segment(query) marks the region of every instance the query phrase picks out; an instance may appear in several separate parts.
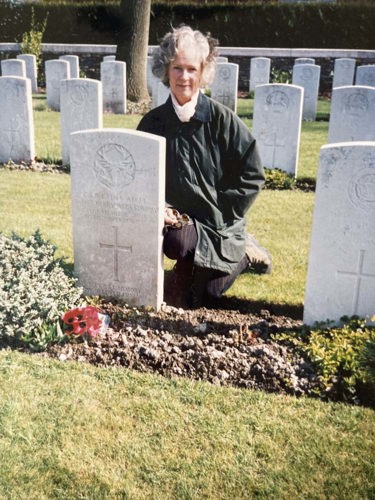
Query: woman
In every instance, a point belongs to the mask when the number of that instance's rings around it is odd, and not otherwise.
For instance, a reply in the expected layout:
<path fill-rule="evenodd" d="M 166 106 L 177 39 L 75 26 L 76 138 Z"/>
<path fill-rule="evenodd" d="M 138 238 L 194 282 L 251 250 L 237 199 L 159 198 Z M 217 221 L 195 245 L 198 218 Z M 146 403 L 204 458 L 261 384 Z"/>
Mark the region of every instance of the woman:
<path fill-rule="evenodd" d="M 166 167 L 166 199 L 168 206 L 165 211 L 166 232 L 164 238 L 163 250 L 168 257 L 178 261 L 174 270 L 177 284 L 187 293 L 189 306 L 196 307 L 216 300 L 232 285 L 237 276 L 251 266 L 250 260 L 254 261 L 254 253 L 249 259 L 245 251 L 245 216 L 264 183 L 264 173 L 254 140 L 245 124 L 229 109 L 204 95 L 200 90 L 213 80 L 214 73 L 217 41 L 185 25 L 166 34 L 154 55 L 153 73 L 170 87 L 171 94 L 166 103 L 152 110 L 144 116 L 137 129 L 165 137 L 167 150 Z M 260 262 L 265 264 L 264 273 L 270 270 L 270 256 L 248 236 L 248 240 Z"/>

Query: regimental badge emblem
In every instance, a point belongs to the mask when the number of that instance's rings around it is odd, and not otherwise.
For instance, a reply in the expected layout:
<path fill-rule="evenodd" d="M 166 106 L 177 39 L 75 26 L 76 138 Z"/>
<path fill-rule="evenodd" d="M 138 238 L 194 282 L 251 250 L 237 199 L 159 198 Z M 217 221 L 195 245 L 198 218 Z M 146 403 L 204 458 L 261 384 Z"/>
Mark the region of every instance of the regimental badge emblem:
<path fill-rule="evenodd" d="M 126 186 L 130 185 L 134 181 L 136 173 L 136 165 L 133 157 L 129 151 L 124 146 L 111 142 L 105 144 L 99 148 L 95 156 L 94 165 L 94 173 L 98 182 L 111 190 L 119 190 Z"/>

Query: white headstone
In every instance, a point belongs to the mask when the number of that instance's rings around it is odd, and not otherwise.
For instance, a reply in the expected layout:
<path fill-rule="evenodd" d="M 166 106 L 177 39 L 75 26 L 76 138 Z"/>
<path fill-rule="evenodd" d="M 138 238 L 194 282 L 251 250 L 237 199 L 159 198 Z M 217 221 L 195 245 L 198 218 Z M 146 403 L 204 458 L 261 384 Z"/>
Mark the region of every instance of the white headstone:
<path fill-rule="evenodd" d="M 103 59 L 104 63 L 106 61 L 114 61 L 116 60 L 116 56 L 114 55 L 106 55 L 108 56 L 104 56 Z"/>
<path fill-rule="evenodd" d="M 346 86 L 333 89 L 331 100 L 330 120 L 329 122 L 328 143 L 359 141 L 375 141 L 375 88 L 362 86 Z"/>
<path fill-rule="evenodd" d="M 84 79 L 69 79 L 61 81 L 61 112 L 60 116 L 61 124 L 61 135 L 62 157 L 63 165 L 70 162 L 69 148 L 70 134 L 77 131 L 89 129 L 99 129 L 103 127 L 103 107 L 102 84 L 100 81 L 86 78 Z"/>
<path fill-rule="evenodd" d="M 228 57 L 222 56 L 217 56 L 216 59 L 216 63 L 227 63 L 228 61 Z"/>
<path fill-rule="evenodd" d="M 271 59 L 264 57 L 256 57 L 251 59 L 250 68 L 250 79 L 249 90 L 254 91 L 256 86 L 259 85 L 268 84 L 270 75 Z"/>
<path fill-rule="evenodd" d="M 70 67 L 70 78 L 79 78 L 80 69 L 79 66 L 79 57 L 75 55 L 64 55 L 59 57 L 60 60 L 63 60 L 68 62 Z"/>
<path fill-rule="evenodd" d="M 156 87 L 160 81 L 160 79 L 153 74 L 152 71 L 153 57 L 148 55 L 147 59 L 146 70 L 146 75 L 147 87 L 149 95 L 152 96 L 154 88 L 158 89 Z"/>
<path fill-rule="evenodd" d="M 1 72 L 2 76 L 18 76 L 24 78 L 26 78 L 26 66 L 24 61 L 17 59 L 6 59 L 1 61 Z"/>
<path fill-rule="evenodd" d="M 333 88 L 345 86 L 349 86 L 353 85 L 354 79 L 355 67 L 356 63 L 355 59 L 347 58 L 339 58 L 335 60 L 334 67 L 333 84 L 332 86 Z"/>
<path fill-rule="evenodd" d="M 316 117 L 317 104 L 320 78 L 320 66 L 309 64 L 299 64 L 293 66 L 292 84 L 303 87 L 304 91 L 303 119 L 309 121 L 314 121 Z"/>
<path fill-rule="evenodd" d="M 126 63 L 122 61 L 106 61 L 101 63 L 100 67 L 101 79 L 103 86 L 103 108 L 104 112 L 111 112 L 117 114 L 126 114 Z"/>
<path fill-rule="evenodd" d="M 331 320 L 338 324 L 341 317 L 356 315 L 363 317 L 370 317 L 374 314 L 375 298 L 375 232 L 374 228 L 375 212 L 375 142 L 356 142 L 327 145 L 321 148 L 314 209 L 304 311 L 304 323 L 311 325 L 318 321 Z"/>
<path fill-rule="evenodd" d="M 164 222 L 165 178 L 165 138 L 135 130 L 113 129 L 103 129 L 78 132 L 71 134 L 70 152 L 71 160 L 71 185 L 75 273 L 86 294 L 119 299 L 136 306 L 151 306 L 158 309 L 163 301 L 163 277 L 162 234 Z"/>
<path fill-rule="evenodd" d="M 368 86 L 375 87 L 375 65 L 365 65 L 363 66 L 358 66 L 356 71 L 356 75 L 355 84 L 358 85 Z"/>
<path fill-rule="evenodd" d="M 45 61 L 46 88 L 47 104 L 51 109 L 58 111 L 60 110 L 60 87 L 61 81 L 70 78 L 70 66 L 68 62 L 63 60 L 57 59 L 52 60 Z"/>
<path fill-rule="evenodd" d="M 37 71 L 36 56 L 32 54 L 19 54 L 18 56 L 17 54 L 17 59 L 22 60 L 25 62 L 26 70 L 26 77 L 30 79 L 31 81 L 32 89 L 32 93 L 37 93 L 38 91 L 37 80 Z"/>
<path fill-rule="evenodd" d="M 315 64 L 315 59 L 313 58 L 306 58 L 300 57 L 302 58 L 297 58 L 294 60 L 294 64 Z"/>
<path fill-rule="evenodd" d="M 34 128 L 32 104 L 31 80 L 20 77 L 6 76 L 0 78 L 0 163 L 4 163 L 10 160 L 16 162 L 33 160 L 35 156 L 34 137 Z"/>
<path fill-rule="evenodd" d="M 298 86 L 283 84 L 269 84 L 256 87 L 254 101 L 253 126 L 252 132 L 257 142 L 261 159 L 264 166 L 271 169 L 278 168 L 296 176 L 297 173 L 303 102 L 303 88 Z"/>
<path fill-rule="evenodd" d="M 159 81 L 155 83 L 152 94 L 152 108 L 159 106 L 165 103 L 168 98 L 170 94 L 170 88 L 165 85 L 159 79 Z"/>
<path fill-rule="evenodd" d="M 216 66 L 215 78 L 211 85 L 211 97 L 215 100 L 223 104 L 235 112 L 237 111 L 237 98 L 238 84 L 239 68 L 238 64 L 230 63 L 218 63 Z"/>

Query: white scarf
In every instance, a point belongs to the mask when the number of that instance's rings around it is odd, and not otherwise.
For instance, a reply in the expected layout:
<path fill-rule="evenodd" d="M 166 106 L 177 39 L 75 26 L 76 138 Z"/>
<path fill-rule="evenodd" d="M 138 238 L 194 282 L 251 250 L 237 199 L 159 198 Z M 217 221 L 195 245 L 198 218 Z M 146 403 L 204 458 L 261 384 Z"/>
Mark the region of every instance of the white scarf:
<path fill-rule="evenodd" d="M 171 96 L 174 109 L 180 121 L 184 122 L 188 122 L 193 115 L 194 115 L 197 102 L 199 94 L 199 90 L 193 95 L 192 99 L 183 105 L 181 106 L 178 102 L 173 93 L 171 91 Z"/>

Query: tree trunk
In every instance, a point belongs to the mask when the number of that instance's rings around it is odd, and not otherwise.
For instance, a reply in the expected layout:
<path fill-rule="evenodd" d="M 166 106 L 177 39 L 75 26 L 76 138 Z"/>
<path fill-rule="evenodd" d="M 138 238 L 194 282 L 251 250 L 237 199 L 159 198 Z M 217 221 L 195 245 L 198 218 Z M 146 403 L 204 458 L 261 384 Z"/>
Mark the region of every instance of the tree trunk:
<path fill-rule="evenodd" d="M 122 22 L 118 42 L 116 59 L 126 62 L 127 80 L 127 97 L 130 101 L 139 102 L 149 100 L 146 77 L 147 51 L 148 47 L 151 0 L 122 0 L 120 5 Z"/>

